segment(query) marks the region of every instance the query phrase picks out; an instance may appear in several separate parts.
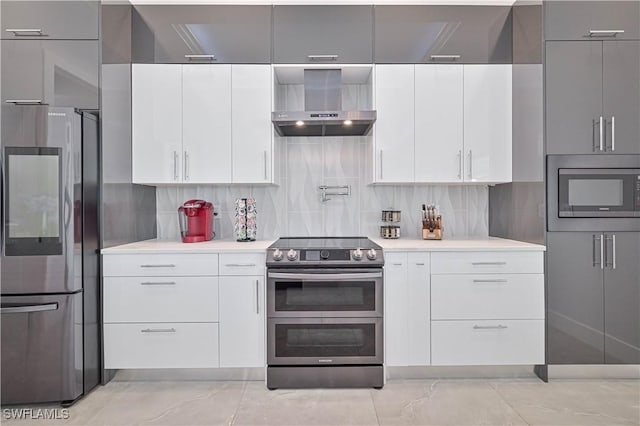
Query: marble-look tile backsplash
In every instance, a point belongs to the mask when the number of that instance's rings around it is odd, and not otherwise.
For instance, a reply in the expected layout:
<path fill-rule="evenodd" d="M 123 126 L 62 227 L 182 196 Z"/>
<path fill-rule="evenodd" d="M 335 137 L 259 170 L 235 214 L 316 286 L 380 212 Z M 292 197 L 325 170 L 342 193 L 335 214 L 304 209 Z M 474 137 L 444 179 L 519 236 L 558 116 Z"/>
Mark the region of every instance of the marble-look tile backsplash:
<path fill-rule="evenodd" d="M 372 141 L 370 137 L 326 137 L 322 138 L 276 138 L 275 144 L 280 144 L 280 179 L 278 186 L 189 186 L 157 188 L 157 213 L 158 239 L 179 239 L 177 208 L 185 201 L 196 197 L 212 202 L 218 215 L 215 220 L 216 239 L 233 239 L 234 199 L 251 196 L 256 199 L 257 206 L 258 238 L 276 238 L 280 236 L 378 236 L 382 210 L 391 208 L 402 211 L 401 236 L 415 238 L 420 236 L 420 208 L 423 203 L 438 205 L 443 216 L 446 237 L 488 236 L 488 186 L 436 185 L 396 185 L 370 186 L 371 160 L 368 155 Z M 331 196 L 329 201 L 321 202 L 320 185 L 351 185 L 351 196 Z"/>

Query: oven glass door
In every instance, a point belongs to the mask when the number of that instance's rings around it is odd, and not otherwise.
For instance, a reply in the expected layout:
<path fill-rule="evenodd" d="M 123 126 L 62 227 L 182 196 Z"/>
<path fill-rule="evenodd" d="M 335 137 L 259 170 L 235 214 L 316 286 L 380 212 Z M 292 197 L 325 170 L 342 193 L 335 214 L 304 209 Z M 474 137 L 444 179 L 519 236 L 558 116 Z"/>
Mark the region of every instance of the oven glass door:
<path fill-rule="evenodd" d="M 558 177 L 559 217 L 629 217 L 640 216 L 640 210 L 636 210 L 636 190 L 637 182 L 640 182 L 640 171 L 632 169 L 558 169 Z"/>
<path fill-rule="evenodd" d="M 383 358 L 382 351 L 382 318 L 274 318 L 268 320 L 268 329 L 269 335 L 268 364 L 273 365 L 333 365 L 356 364 L 382 364 Z"/>
<path fill-rule="evenodd" d="M 268 295 L 269 317 L 371 317 L 382 316 L 382 270 L 347 270 L 340 270 L 306 270 L 302 271 L 280 270 L 270 270 L 268 276 Z"/>

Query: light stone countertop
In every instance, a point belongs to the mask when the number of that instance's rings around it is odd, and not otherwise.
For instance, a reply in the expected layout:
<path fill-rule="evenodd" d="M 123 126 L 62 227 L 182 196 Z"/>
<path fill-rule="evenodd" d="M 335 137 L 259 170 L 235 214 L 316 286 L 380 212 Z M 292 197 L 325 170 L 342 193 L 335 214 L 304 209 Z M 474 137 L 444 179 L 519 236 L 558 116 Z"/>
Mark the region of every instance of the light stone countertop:
<path fill-rule="evenodd" d="M 396 239 L 385 239 L 374 237 L 370 239 L 378 244 L 387 252 L 400 251 L 530 251 L 545 251 L 546 247 L 541 245 L 512 240 L 493 237 L 483 238 L 446 238 L 442 240 L 428 240 L 404 238 Z M 163 240 L 151 239 L 117 246 L 101 250 L 101 254 L 130 254 L 135 253 L 148 254 L 174 252 L 185 253 L 220 253 L 224 252 L 239 253 L 264 253 L 274 240 L 261 240 L 249 242 L 238 242 L 234 240 L 214 240 L 198 243 L 184 243 L 174 240 Z"/>
<path fill-rule="evenodd" d="M 177 240 L 163 240 L 151 239 L 112 247 L 101 250 L 101 254 L 152 254 L 172 252 L 183 253 L 220 253 L 224 252 L 239 253 L 265 253 L 267 247 L 271 245 L 275 240 L 261 240 L 245 242 L 240 242 L 233 240 L 214 240 L 196 243 L 183 243 Z"/>
<path fill-rule="evenodd" d="M 428 240 L 404 238 L 394 239 L 384 239 L 378 237 L 370 239 L 382 247 L 385 252 L 402 251 L 545 251 L 546 247 L 542 245 L 513 240 L 494 237 L 480 238 L 446 238 L 442 240 Z"/>

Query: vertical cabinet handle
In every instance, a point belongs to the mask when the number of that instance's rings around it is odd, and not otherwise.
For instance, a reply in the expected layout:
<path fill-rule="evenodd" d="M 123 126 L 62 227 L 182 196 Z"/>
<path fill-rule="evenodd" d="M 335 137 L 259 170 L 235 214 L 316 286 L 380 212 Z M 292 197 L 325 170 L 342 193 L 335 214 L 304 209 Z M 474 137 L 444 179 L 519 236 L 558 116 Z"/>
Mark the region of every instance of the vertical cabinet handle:
<path fill-rule="evenodd" d="M 604 151 L 604 145 L 603 147 L 604 137 L 604 129 L 603 116 L 600 116 L 599 119 L 599 148 L 601 152 Z"/>
<path fill-rule="evenodd" d="M 188 180 L 189 178 L 189 159 L 188 152 L 186 151 L 184 151 L 184 176 L 185 180 Z"/>
<path fill-rule="evenodd" d="M 264 179 L 265 181 L 268 180 L 267 171 L 267 151 L 265 150 L 263 151 L 264 167 Z"/>
<path fill-rule="evenodd" d="M 600 239 L 600 268 L 604 270 L 604 234 L 601 234 Z"/>
<path fill-rule="evenodd" d="M 615 151 L 615 116 L 612 116 L 611 119 L 611 127 L 612 137 L 611 135 L 612 141 L 611 150 L 612 152 Z"/>
<path fill-rule="evenodd" d="M 380 153 L 380 179 L 383 179 L 383 151 L 381 148 Z"/>
<path fill-rule="evenodd" d="M 612 267 L 612 269 L 616 269 L 616 235 L 612 234 L 610 238 L 608 237 L 605 239 L 612 242 L 612 262 L 610 263 L 607 261 L 605 264 Z"/>
<path fill-rule="evenodd" d="M 174 180 L 177 181 L 178 179 L 178 164 L 177 166 L 178 156 L 177 151 L 174 150 L 173 152 L 174 160 Z"/>
<path fill-rule="evenodd" d="M 468 158 L 469 158 L 469 177 L 471 180 L 473 176 L 472 163 L 472 150 L 469 150 Z"/>
<path fill-rule="evenodd" d="M 462 150 L 459 150 L 457 155 L 459 164 L 459 168 L 458 173 L 457 175 L 458 179 L 462 179 L 462 165 L 463 161 L 462 160 Z"/>
<path fill-rule="evenodd" d="M 257 278 L 255 282 L 256 294 L 256 314 L 259 314 L 259 281 Z"/>

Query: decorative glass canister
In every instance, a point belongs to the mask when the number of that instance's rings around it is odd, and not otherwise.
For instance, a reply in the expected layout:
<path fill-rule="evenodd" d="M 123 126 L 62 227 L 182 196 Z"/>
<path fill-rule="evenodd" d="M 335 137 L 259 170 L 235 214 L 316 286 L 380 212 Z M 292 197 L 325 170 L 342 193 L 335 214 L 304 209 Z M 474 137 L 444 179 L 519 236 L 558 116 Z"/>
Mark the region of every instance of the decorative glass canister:
<path fill-rule="evenodd" d="M 235 219 L 234 230 L 236 241 L 255 241 L 257 232 L 256 216 L 257 212 L 256 207 L 256 202 L 254 198 L 240 198 L 235 200 Z"/>

